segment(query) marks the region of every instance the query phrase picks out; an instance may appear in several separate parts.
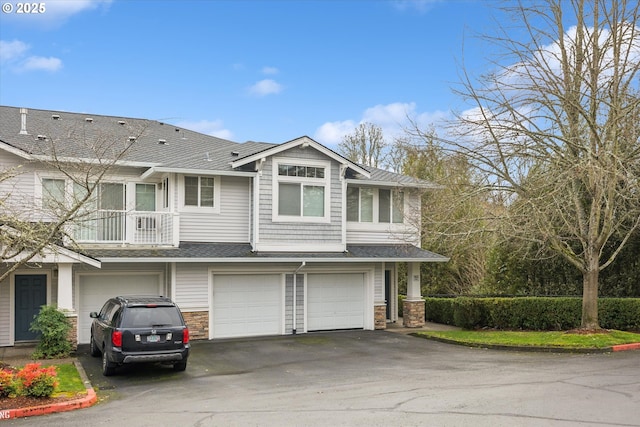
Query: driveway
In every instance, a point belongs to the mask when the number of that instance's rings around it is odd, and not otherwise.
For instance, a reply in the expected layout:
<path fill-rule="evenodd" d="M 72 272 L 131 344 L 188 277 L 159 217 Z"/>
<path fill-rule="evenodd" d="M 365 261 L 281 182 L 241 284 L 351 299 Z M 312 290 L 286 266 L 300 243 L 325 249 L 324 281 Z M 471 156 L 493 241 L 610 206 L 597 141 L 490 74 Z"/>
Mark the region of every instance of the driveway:
<path fill-rule="evenodd" d="M 175 373 L 169 368 L 139 367 L 122 371 L 117 377 L 105 378 L 99 372 L 99 359 L 90 357 L 85 349 L 81 349 L 79 358 L 103 401 L 90 409 L 8 422 L 4 425 L 73 426 L 127 425 L 132 426 L 362 426 L 640 426 L 640 351 L 592 355 L 509 352 L 475 349 L 430 341 L 387 331 L 348 331 L 281 337 L 194 343 L 187 372 Z"/>

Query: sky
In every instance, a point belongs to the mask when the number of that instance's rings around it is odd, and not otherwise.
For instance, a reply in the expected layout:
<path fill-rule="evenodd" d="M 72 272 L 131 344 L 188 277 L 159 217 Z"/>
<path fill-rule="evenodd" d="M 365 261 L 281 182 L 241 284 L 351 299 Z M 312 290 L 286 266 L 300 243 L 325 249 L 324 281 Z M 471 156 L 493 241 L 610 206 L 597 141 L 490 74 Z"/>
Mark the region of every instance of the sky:
<path fill-rule="evenodd" d="M 487 71 L 487 52 L 477 35 L 490 32 L 499 16 L 497 0 L 452 0 L 254 1 L 90 0 L 42 1 L 28 11 L 16 1 L 0 0 L 0 105 L 152 119 L 238 142 L 257 141 L 280 143 L 305 135 L 333 148 L 360 123 L 369 122 L 381 127 L 388 140 L 401 133 L 410 117 L 424 127 L 441 123 L 466 106 L 451 90 L 459 80 L 460 64 L 477 73 Z"/>

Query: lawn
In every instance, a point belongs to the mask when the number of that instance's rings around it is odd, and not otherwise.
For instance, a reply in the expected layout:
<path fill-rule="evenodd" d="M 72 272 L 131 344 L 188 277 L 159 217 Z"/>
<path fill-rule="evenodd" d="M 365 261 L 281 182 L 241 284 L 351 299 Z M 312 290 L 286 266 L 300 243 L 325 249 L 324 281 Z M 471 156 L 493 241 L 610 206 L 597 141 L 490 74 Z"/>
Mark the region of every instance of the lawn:
<path fill-rule="evenodd" d="M 63 395 L 74 396 L 87 390 L 74 364 L 69 363 L 67 364 L 56 365 L 57 371 L 57 376 L 59 383 L 59 385 L 54 394 L 54 397 Z"/>
<path fill-rule="evenodd" d="M 640 334 L 613 330 L 605 333 L 586 334 L 570 333 L 559 331 L 544 332 L 536 331 L 443 331 L 417 332 L 416 336 L 452 341 L 464 344 L 479 346 L 484 346 L 542 347 L 573 349 L 606 349 L 615 345 L 635 343 L 640 342 Z"/>

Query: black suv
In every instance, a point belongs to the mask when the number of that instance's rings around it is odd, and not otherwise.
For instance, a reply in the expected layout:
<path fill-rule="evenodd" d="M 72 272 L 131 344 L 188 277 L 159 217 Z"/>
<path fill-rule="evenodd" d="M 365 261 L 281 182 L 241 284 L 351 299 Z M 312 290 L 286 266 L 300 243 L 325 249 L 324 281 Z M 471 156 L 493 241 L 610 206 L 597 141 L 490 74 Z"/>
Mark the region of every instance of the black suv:
<path fill-rule="evenodd" d="M 175 371 L 182 371 L 186 369 L 190 349 L 189 333 L 178 306 L 168 298 L 160 296 L 118 296 L 108 300 L 99 313 L 93 312 L 89 315 L 94 319 L 91 328 L 90 352 L 93 357 L 102 354 L 102 371 L 105 376 L 113 375 L 117 366 L 125 364 L 153 362 L 160 362 L 172 364 Z"/>

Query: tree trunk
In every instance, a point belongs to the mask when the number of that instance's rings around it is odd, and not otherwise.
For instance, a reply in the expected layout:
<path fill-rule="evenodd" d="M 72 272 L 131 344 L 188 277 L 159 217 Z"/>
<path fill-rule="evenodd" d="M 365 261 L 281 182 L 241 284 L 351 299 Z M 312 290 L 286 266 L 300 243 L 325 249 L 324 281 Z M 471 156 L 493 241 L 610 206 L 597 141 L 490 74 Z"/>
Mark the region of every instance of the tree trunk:
<path fill-rule="evenodd" d="M 582 312 L 581 329 L 600 329 L 598 318 L 598 295 L 599 265 L 597 257 L 591 256 L 588 262 L 587 270 L 583 274 L 583 289 Z"/>

